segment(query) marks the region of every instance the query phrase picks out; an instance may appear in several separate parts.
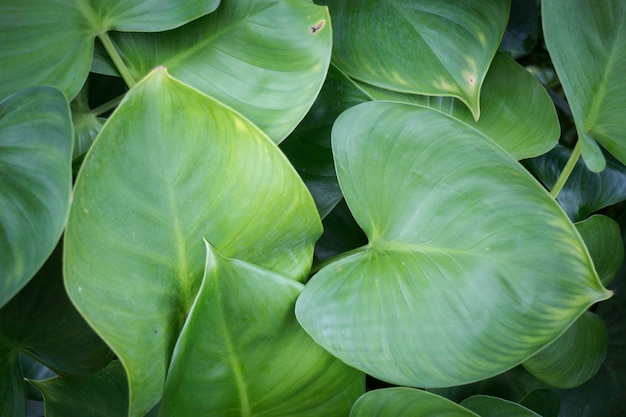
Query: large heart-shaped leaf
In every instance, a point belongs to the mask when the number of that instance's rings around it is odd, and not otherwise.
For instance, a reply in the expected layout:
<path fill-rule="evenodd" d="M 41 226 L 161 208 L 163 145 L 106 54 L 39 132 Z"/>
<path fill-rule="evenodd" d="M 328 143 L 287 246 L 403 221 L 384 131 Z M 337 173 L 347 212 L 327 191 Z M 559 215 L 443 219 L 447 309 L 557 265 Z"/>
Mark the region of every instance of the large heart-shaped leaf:
<path fill-rule="evenodd" d="M 164 68 L 158 68 L 131 91 L 107 123 L 89 151 L 75 185 L 74 200 L 66 232 L 65 272 L 68 292 L 80 311 L 116 352 L 128 371 L 131 396 L 131 416 L 139 415 L 151 408 L 160 397 L 171 352 L 202 279 L 205 255 L 202 238 L 206 237 L 225 255 L 257 264 L 293 279 L 304 279 L 310 266 L 314 242 L 321 233 L 320 220 L 310 194 L 282 153 L 261 131 L 233 110 L 170 77 Z"/>
<path fill-rule="evenodd" d="M 1 416 L 24 416 L 26 411 L 17 411 L 24 409 L 27 399 L 23 374 L 20 365 L 19 354 L 26 354 L 43 362 L 59 374 L 91 372 L 105 366 L 113 357 L 112 353 L 78 313 L 68 298 L 63 284 L 62 271 L 62 251 L 58 247 L 30 282 L 8 303 L 0 311 L 0 379 Z M 6 410 L 14 409 L 13 414 Z"/>
<path fill-rule="evenodd" d="M 170 367 L 161 409 L 161 416 L 185 415 L 190 417 L 211 415 L 234 416 L 270 415 L 274 417 L 345 416 L 354 402 L 365 390 L 364 374 L 347 366 L 332 356 L 313 341 L 298 324 L 293 312 L 295 301 L 304 285 L 269 271 L 241 261 L 225 259 L 207 243 L 207 261 L 205 277 L 175 349 Z"/>
<path fill-rule="evenodd" d="M 73 98 L 79 91 L 87 76 L 91 63 L 94 38 L 110 30 L 131 31 L 159 31 L 173 28 L 211 12 L 218 6 L 220 0 L 183 0 L 175 2 L 164 0 L 85 0 L 65 1 L 43 0 L 0 0 L 0 61 L 4 62 L 0 69 L 0 98 L 25 87 L 37 85 L 52 85 L 63 91 L 68 98 Z"/>
<path fill-rule="evenodd" d="M 398 417 L 479 417 L 477 414 L 443 397 L 424 391 L 408 388 L 399 387 L 397 388 L 389 388 L 371 391 L 362 396 L 355 404 L 350 414 L 350 417 L 387 417 L 391 416 Z"/>
<path fill-rule="evenodd" d="M 323 83 L 330 60 L 332 41 L 328 11 L 308 1 L 258 0 L 224 0 L 216 12 L 174 31 L 156 34 L 117 34 L 114 39 L 135 78 L 141 78 L 158 65 L 164 65 L 173 76 L 232 107 L 256 124 L 277 143 L 283 140 L 295 127 L 312 105 Z"/>
<path fill-rule="evenodd" d="M 69 208 L 71 187 L 72 128 L 69 107 L 63 95 L 57 90 L 46 86 L 22 91 L 0 102 L 0 268 L 0 307 L 9 301 L 33 276 L 53 250 L 64 228 Z"/>
<path fill-rule="evenodd" d="M 545 39 L 551 58 L 569 102 L 581 141 L 592 141 L 591 136 L 596 139 L 618 159 L 626 164 L 626 87 L 624 75 L 626 71 L 626 4 L 621 0 L 596 1 L 592 0 L 542 0 L 542 14 Z M 604 167 L 602 161 L 593 162 L 590 145 L 586 144 L 582 149 L 583 158 L 593 172 L 601 171 Z"/>
<path fill-rule="evenodd" d="M 428 387 L 457 385 L 489 377 L 519 364 L 552 341 L 592 304 L 611 295 L 600 283 L 587 251 L 573 224 L 549 194 L 506 152 L 472 128 L 434 110 L 390 101 L 359 104 L 340 116 L 333 129 L 333 150 L 340 184 L 349 207 L 369 239 L 368 245 L 321 270 L 308 284 L 296 304 L 297 318 L 318 343 L 347 363 L 378 378 L 395 384 Z"/>
<path fill-rule="evenodd" d="M 462 103 L 452 97 L 433 97 L 421 95 L 405 94 L 361 84 L 366 91 L 378 100 L 400 101 L 430 107 L 441 111 L 472 126 L 500 145 L 518 160 L 542 155 L 554 147 L 559 137 L 560 128 L 554 104 L 543 86 L 523 67 L 502 53 L 497 53 L 494 58 L 481 91 L 481 119 L 474 121 L 472 114 Z"/>
<path fill-rule="evenodd" d="M 490 0 L 479 2 L 443 2 L 435 0 L 408 2 L 368 0 L 323 1 L 329 6 L 334 28 L 333 62 L 349 76 L 376 86 L 409 93 L 457 97 L 470 108 L 475 119 L 479 119 L 480 111 L 479 99 L 481 87 L 490 63 L 498 47 L 508 19 L 510 1 L 500 0 Z"/>

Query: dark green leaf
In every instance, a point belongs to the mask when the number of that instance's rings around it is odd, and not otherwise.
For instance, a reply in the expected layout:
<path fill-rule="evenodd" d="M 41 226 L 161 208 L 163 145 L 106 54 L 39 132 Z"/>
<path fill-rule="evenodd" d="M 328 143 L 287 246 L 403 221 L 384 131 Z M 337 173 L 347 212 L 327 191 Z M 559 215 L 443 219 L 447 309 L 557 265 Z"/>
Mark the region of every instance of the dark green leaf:
<path fill-rule="evenodd" d="M 463 401 L 461 405 L 471 410 L 481 417 L 541 417 L 540 415 L 519 404 L 499 398 L 490 396 L 478 395 L 469 398 Z"/>
<path fill-rule="evenodd" d="M 517 59 L 530 53 L 536 45 L 538 39 L 540 19 L 538 13 L 538 7 L 535 1 L 531 0 L 512 0 L 511 4 L 509 20 L 500 45 L 499 50 L 506 53 L 512 57 Z"/>
<path fill-rule="evenodd" d="M 552 389 L 543 388 L 539 388 L 531 391 L 520 400 L 520 404 L 542 416 L 543 417 L 558 417 L 560 409 L 560 398 L 558 392 Z"/>
<path fill-rule="evenodd" d="M 584 241 L 589 251 L 595 267 L 604 286 L 608 286 L 615 276 L 624 259 L 624 247 L 621 236 L 619 225 L 609 217 L 600 215 L 596 215 L 576 224 L 576 226 Z"/>

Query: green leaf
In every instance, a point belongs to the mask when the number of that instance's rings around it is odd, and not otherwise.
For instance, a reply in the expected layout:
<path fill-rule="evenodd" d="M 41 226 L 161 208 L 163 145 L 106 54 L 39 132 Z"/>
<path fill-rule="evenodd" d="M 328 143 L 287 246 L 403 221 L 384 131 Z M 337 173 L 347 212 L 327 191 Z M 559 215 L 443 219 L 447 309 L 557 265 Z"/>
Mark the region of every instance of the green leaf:
<path fill-rule="evenodd" d="M 468 398 L 461 403 L 461 405 L 471 410 L 481 417 L 499 417 L 503 416 L 512 417 L 541 417 L 540 415 L 519 404 L 499 398 L 489 396 L 479 395 Z"/>
<path fill-rule="evenodd" d="M 511 0 L 510 14 L 506 29 L 503 35 L 499 50 L 516 59 L 528 55 L 536 46 L 539 33 L 539 29 L 540 19 L 538 13 L 538 7 L 536 3 L 532 1 L 522 0 Z"/>
<path fill-rule="evenodd" d="M 310 265 L 314 243 L 321 233 L 321 225 L 313 200 L 302 182 L 281 152 L 260 130 L 229 108 L 170 77 L 165 69 L 159 68 L 132 89 L 109 120 L 89 151 L 75 185 L 74 200 L 66 232 L 65 272 L 68 291 L 73 301 L 88 321 L 112 347 L 128 371 L 131 396 L 131 416 L 142 415 L 159 400 L 172 350 L 201 282 L 205 263 L 204 236 L 224 255 L 259 265 L 293 279 L 305 279 Z"/>
<path fill-rule="evenodd" d="M 472 128 L 434 110 L 398 103 L 376 102 L 357 105 L 340 116 L 333 129 L 333 150 L 340 184 L 352 214 L 370 239 L 368 245 L 321 270 L 310 280 L 295 306 L 298 320 L 317 342 L 348 364 L 379 379 L 399 385 L 430 387 L 457 385 L 483 379 L 502 372 L 524 361 L 557 337 L 593 303 L 611 296 L 602 286 L 578 232 L 548 193 L 511 156 Z"/>
<path fill-rule="evenodd" d="M 0 191 L 0 279 L 0 307 L 7 303 L 34 275 L 50 254 L 60 238 L 66 221 L 70 202 L 71 180 L 72 130 L 68 103 L 59 91 L 48 87 L 40 87 L 21 91 L 0 102 Z"/>
<path fill-rule="evenodd" d="M 363 374 L 347 366 L 332 356 L 313 341 L 298 324 L 293 313 L 295 300 L 303 288 L 302 284 L 247 263 L 224 258 L 207 243 L 207 262 L 204 280 L 176 346 L 170 366 L 161 408 L 161 416 L 185 415 L 190 417 L 211 415 L 234 416 L 270 415 L 274 417 L 286 416 L 346 416 L 354 402 L 365 390 L 365 379 Z"/>
<path fill-rule="evenodd" d="M 583 220 L 596 211 L 626 200 L 626 168 L 619 162 L 609 158 L 605 170 L 600 173 L 590 172 L 582 161 L 578 161 L 574 169 L 557 198 L 559 202 L 572 220 L 577 221 Z M 573 150 L 558 144 L 553 150 L 542 156 L 525 161 L 525 164 L 551 190 Z"/>
<path fill-rule="evenodd" d="M 106 119 L 98 116 L 90 109 L 88 101 L 89 87 L 88 81 L 81 91 L 71 103 L 72 118 L 74 129 L 74 144 L 73 159 L 86 153 L 89 149 L 106 121 Z"/>
<path fill-rule="evenodd" d="M 502 37 L 508 18 L 510 1 L 490 0 L 479 2 L 443 2 L 434 0 L 415 2 L 364 0 L 348 0 L 344 1 L 328 1 L 334 28 L 333 62 L 350 77 L 379 87 L 408 93 L 457 97 L 470 108 L 474 118 L 478 120 L 480 113 L 479 97 L 484 78 Z"/>
<path fill-rule="evenodd" d="M 592 0 L 542 0 L 542 14 L 545 39 L 552 60 L 571 108 L 579 134 L 586 145 L 582 147 L 583 157 L 591 170 L 597 172 L 602 170 L 602 161 L 594 157 L 588 142 L 595 138 L 621 162 L 626 164 L 626 120 L 623 116 L 626 112 L 626 84 L 624 76 L 626 69 L 626 3 L 621 0 L 596 1 Z"/>
<path fill-rule="evenodd" d="M 552 389 L 544 388 L 539 388 L 531 391 L 518 402 L 525 407 L 536 412 L 543 417 L 558 417 L 560 409 L 560 398 L 558 392 Z"/>
<path fill-rule="evenodd" d="M 424 391 L 408 388 L 399 387 L 397 388 L 389 388 L 370 391 L 357 400 L 350 414 L 350 417 L 386 417 L 390 416 L 399 417 L 478 417 L 478 415 L 467 409 L 451 401 L 437 395 Z"/>
<path fill-rule="evenodd" d="M 60 246 L 53 253 L 33 279 L 8 303 L 0 311 L 0 390 L 3 407 L 20 411 L 26 405 L 26 391 L 19 358 L 20 353 L 29 355 L 44 363 L 59 374 L 89 372 L 102 368 L 113 359 L 112 353 L 78 313 L 68 298 L 63 284 L 61 258 L 62 254 Z M 25 415 L 15 410 L 13 414 L 3 414 L 0 410 L 0 415 Z"/>
<path fill-rule="evenodd" d="M 313 103 L 322 86 L 329 65 L 332 43 L 330 20 L 327 10 L 308 1 L 258 0 L 224 0 L 216 12 L 176 30 L 157 34 L 117 34 L 113 37 L 132 73 L 138 80 L 158 65 L 164 65 L 174 77 L 234 108 L 258 126 L 277 143 L 281 142 L 303 118 Z"/>
<path fill-rule="evenodd" d="M 325 81 L 320 93 L 308 114 L 289 137 L 281 145 L 281 150 L 285 153 L 304 181 L 316 202 L 320 215 L 323 219 L 343 197 L 336 176 L 332 154 L 330 136 L 333 123 L 342 112 L 355 105 L 373 99 L 361 89 L 335 66 L 331 64 Z"/>
<path fill-rule="evenodd" d="M 603 319 L 594 313 L 586 312 L 581 316 L 560 337 L 538 353 L 523 363 L 524 368 L 535 377 L 551 386 L 558 388 L 572 388 L 580 385 L 595 375 L 605 359 L 608 342 L 607 328 Z"/>
<path fill-rule="evenodd" d="M 544 154 L 554 147 L 559 137 L 560 127 L 555 108 L 552 101 L 543 86 L 523 67 L 502 53 L 497 53 L 485 79 L 480 98 L 481 102 L 481 118 L 475 122 L 470 111 L 456 99 L 449 97 L 434 97 L 403 94 L 362 84 L 360 85 L 376 99 L 405 102 L 433 108 L 451 116 L 473 127 L 497 143 L 518 160 Z"/>
<path fill-rule="evenodd" d="M 112 361 L 107 367 L 93 374 L 79 375 L 71 375 L 64 377 L 58 377 L 37 381 L 29 380 L 37 388 L 44 394 L 45 413 L 46 417 L 63 417 L 70 416 L 93 417 L 121 417 L 126 415 L 128 408 L 128 386 L 124 369 L 119 361 Z"/>
<path fill-rule="evenodd" d="M 595 215 L 575 225 L 581 235 L 589 251 L 596 270 L 604 286 L 608 286 L 615 276 L 624 259 L 624 248 L 619 225 L 609 217 L 601 215 Z"/>
<path fill-rule="evenodd" d="M 109 0 L 105 1 L 91 0 L 60 1 L 48 0 L 0 0 L 0 59 L 3 63 L 0 73 L 0 98 L 25 87 L 37 85 L 50 85 L 59 88 L 70 99 L 76 96 L 87 77 L 92 60 L 94 39 L 99 35 L 111 30 L 126 31 L 160 31 L 174 28 L 213 11 L 219 4 L 219 0 L 183 0 L 175 2 L 164 0 Z"/>

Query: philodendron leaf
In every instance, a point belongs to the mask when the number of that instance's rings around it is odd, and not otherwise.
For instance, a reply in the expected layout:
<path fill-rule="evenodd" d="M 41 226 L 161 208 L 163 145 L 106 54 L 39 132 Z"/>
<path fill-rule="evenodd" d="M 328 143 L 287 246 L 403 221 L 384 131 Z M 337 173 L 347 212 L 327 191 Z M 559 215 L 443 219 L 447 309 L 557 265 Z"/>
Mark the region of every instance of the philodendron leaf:
<path fill-rule="evenodd" d="M 391 416 L 398 417 L 479 417 L 477 414 L 445 398 L 429 392 L 408 388 L 398 387 L 370 391 L 358 399 L 351 411 L 350 417 L 387 417 Z"/>
<path fill-rule="evenodd" d="M 244 262 L 224 258 L 207 243 L 207 260 L 205 277 L 176 346 L 170 366 L 161 407 L 161 416 L 237 416 L 270 415 L 274 417 L 345 416 L 354 402 L 365 390 L 364 374 L 343 364 L 315 343 L 298 324 L 293 312 L 295 301 L 304 285 L 272 272 Z"/>
<path fill-rule="evenodd" d="M 467 107 L 452 97 L 435 97 L 400 93 L 378 88 L 365 84 L 360 84 L 368 93 L 378 100 L 400 101 L 434 108 L 472 126 L 497 143 L 518 160 L 542 155 L 554 147 L 559 137 L 560 128 L 554 104 L 543 86 L 523 67 L 502 53 L 497 53 L 488 72 L 480 95 L 481 105 L 481 118 L 476 122 Z"/>
<path fill-rule="evenodd" d="M 609 157 L 605 171 L 598 173 L 590 172 L 582 161 L 578 161 L 574 169 L 557 198 L 572 220 L 577 221 L 583 220 L 596 211 L 620 202 L 626 200 L 626 167 Z M 573 150 L 558 144 L 553 150 L 548 153 L 524 162 L 535 175 L 551 190 Z"/>
<path fill-rule="evenodd" d="M 587 311 L 580 317 L 557 339 L 538 353 L 522 364 L 526 370 L 538 379 L 555 388 L 572 388 L 582 384 L 594 376 L 603 363 L 607 352 L 608 340 L 607 326 L 601 317 L 591 312 Z"/>
<path fill-rule="evenodd" d="M 332 43 L 330 20 L 327 9 L 307 1 L 259 0 L 224 0 L 216 12 L 176 30 L 157 34 L 117 34 L 113 37 L 135 78 L 141 78 L 156 66 L 164 65 L 173 76 L 235 109 L 261 128 L 274 142 L 279 143 L 296 127 L 313 103 L 323 83 L 329 65 Z"/>
<path fill-rule="evenodd" d="M 205 250 L 201 238 L 206 237 L 225 255 L 259 265 L 293 279 L 304 279 L 310 266 L 314 242 L 321 233 L 321 224 L 313 200 L 302 182 L 279 149 L 257 128 L 233 110 L 170 77 L 164 68 L 158 68 L 131 90 L 104 127 L 86 157 L 75 185 L 74 200 L 66 232 L 65 267 L 66 285 L 71 298 L 86 319 L 112 347 L 128 371 L 131 397 L 130 416 L 138 416 L 149 410 L 160 398 L 172 350 L 201 282 L 205 263 Z"/>
<path fill-rule="evenodd" d="M 341 115 L 333 128 L 333 150 L 340 184 L 351 212 L 370 240 L 366 246 L 323 268 L 307 285 L 295 307 L 300 322 L 318 343 L 348 364 L 386 382 L 421 387 L 452 386 L 487 378 L 521 363 L 551 342 L 594 302 L 608 298 L 612 294 L 602 286 L 579 234 L 559 206 L 531 175 L 499 147 L 472 128 L 436 111 L 402 103 L 376 102 L 355 106 Z"/>
<path fill-rule="evenodd" d="M 7 303 L 34 275 L 53 250 L 60 237 L 66 222 L 70 202 L 71 182 L 72 129 L 68 104 L 61 92 L 49 87 L 38 87 L 21 91 L 0 102 L 0 269 L 0 307 Z"/>
<path fill-rule="evenodd" d="M 569 102 L 579 134 L 589 136 L 580 140 L 596 139 L 619 160 L 626 164 L 626 90 L 624 74 L 626 70 L 626 3 L 621 0 L 596 1 L 592 0 L 542 0 L 542 14 L 545 39 L 551 58 Z M 603 170 L 602 161 L 589 164 L 589 145 L 582 147 L 583 157 L 591 170 L 596 172 Z"/>
<path fill-rule="evenodd" d="M 624 259 L 624 246 L 619 225 L 609 217 L 601 215 L 595 215 L 575 225 L 583 239 L 589 251 L 596 270 L 604 286 L 608 286 L 617 273 Z"/>
<path fill-rule="evenodd" d="M 479 2 L 444 2 L 433 0 L 410 2 L 367 0 L 324 1 L 330 9 L 334 30 L 333 61 L 340 69 L 353 78 L 384 88 L 408 93 L 457 97 L 470 108 L 474 118 L 478 120 L 480 113 L 479 97 L 484 78 L 502 37 L 508 19 L 510 0 L 490 0 Z"/>
<path fill-rule="evenodd" d="M 466 399 L 460 403 L 461 405 L 474 412 L 481 417 L 543 417 L 533 411 L 519 404 L 499 398 L 495 397 L 481 395 L 477 395 Z"/>
<path fill-rule="evenodd" d="M 122 417 L 127 414 L 128 406 L 128 385 L 123 366 L 119 361 L 113 361 L 107 367 L 92 374 L 80 375 L 71 375 L 64 377 L 55 377 L 39 381 L 31 380 L 30 383 L 40 390 L 44 395 L 45 417 L 65 417 L 70 416 L 93 417 Z"/>
<path fill-rule="evenodd" d="M 70 100 L 78 93 L 86 78 L 91 64 L 94 40 L 97 36 L 110 30 L 127 31 L 160 31 L 177 27 L 212 11 L 218 6 L 220 0 L 182 0 L 175 2 L 164 0 L 82 0 L 66 1 L 44 0 L 0 0 L 0 59 L 3 63 L 0 69 L 0 98 L 25 87 L 37 85 L 51 85 L 61 89 Z"/>

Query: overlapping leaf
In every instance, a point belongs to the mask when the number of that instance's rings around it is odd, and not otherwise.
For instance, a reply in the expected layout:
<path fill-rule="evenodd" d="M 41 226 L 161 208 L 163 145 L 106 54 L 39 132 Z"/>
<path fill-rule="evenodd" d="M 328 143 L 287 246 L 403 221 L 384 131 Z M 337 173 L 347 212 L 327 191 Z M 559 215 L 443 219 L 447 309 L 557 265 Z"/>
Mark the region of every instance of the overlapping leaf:
<path fill-rule="evenodd" d="M 293 315 L 294 302 L 304 286 L 269 271 L 241 261 L 225 259 L 207 244 L 207 264 L 204 280 L 177 344 L 169 370 L 164 396 L 161 406 L 161 416 L 185 415 L 190 417 L 211 415 L 232 416 L 270 415 L 274 417 L 345 416 L 354 402 L 365 390 L 364 374 L 345 365 L 320 347 L 304 332 Z"/>
<path fill-rule="evenodd" d="M 407 102 L 436 109 L 472 126 L 497 143 L 518 160 L 544 154 L 554 147 L 559 137 L 560 128 L 554 104 L 542 85 L 523 67 L 502 53 L 495 54 L 495 56 L 485 80 L 480 96 L 481 104 L 481 118 L 475 122 L 472 115 L 465 105 L 453 98 L 403 94 L 370 86 L 366 84 L 360 85 L 376 99 Z"/>
<path fill-rule="evenodd" d="M 283 140 L 295 127 L 312 105 L 322 85 L 329 65 L 332 41 L 330 22 L 327 10 L 308 1 L 258 0 L 225 0 L 216 12 L 174 31 L 156 34 L 117 34 L 114 38 L 132 73 L 138 80 L 158 65 L 165 65 L 173 76 L 232 107 L 256 124 L 277 143 Z"/>
<path fill-rule="evenodd" d="M 472 411 L 482 417 L 499 417 L 503 416 L 512 417 L 543 417 L 519 404 L 495 397 L 480 395 L 465 399 L 461 404 L 464 407 Z"/>
<path fill-rule="evenodd" d="M 172 349 L 203 277 L 205 253 L 202 237 L 208 238 L 224 255 L 259 265 L 293 279 L 304 279 L 310 265 L 314 242 L 322 231 L 313 199 L 287 160 L 269 138 L 239 114 L 170 77 L 164 68 L 158 68 L 131 91 L 107 123 L 87 156 L 75 185 L 74 200 L 66 232 L 65 272 L 68 291 L 77 307 L 120 357 L 129 375 L 131 416 L 141 415 L 159 401 Z"/>
<path fill-rule="evenodd" d="M 68 103 L 59 91 L 48 87 L 40 87 L 24 90 L 0 102 L 0 268 L 0 307 L 10 300 L 33 276 L 51 253 L 58 241 L 65 225 L 70 203 L 71 180 L 72 130 Z"/>
<path fill-rule="evenodd" d="M 576 223 L 577 229 L 581 235 L 589 251 L 599 276 L 604 286 L 608 286 L 616 275 L 624 259 L 624 245 L 622 241 L 620 229 L 619 225 L 609 217 L 601 215 L 595 215 L 583 221 Z"/>
<path fill-rule="evenodd" d="M 552 60 L 570 105 L 581 141 L 583 158 L 590 169 L 595 172 L 602 171 L 604 167 L 604 157 L 594 145 L 593 137 L 622 162 L 626 164 L 626 88 L 626 79 L 623 75 L 626 71 L 626 4 L 621 0 L 596 1 L 592 0 L 542 0 L 542 16 L 546 43 Z"/>
<path fill-rule="evenodd" d="M 479 99 L 481 87 L 490 63 L 498 47 L 507 22 L 510 2 L 501 0 L 450 3 L 433 0 L 414 2 L 363 0 L 323 2 L 329 6 L 334 25 L 333 61 L 340 69 L 353 78 L 387 89 L 418 94 L 450 96 L 458 98 L 470 108 L 475 119 L 479 119 L 480 111 Z"/>
<path fill-rule="evenodd" d="M 78 93 L 86 78 L 91 64 L 95 37 L 110 30 L 131 31 L 159 31 L 174 28 L 214 10 L 219 5 L 219 0 L 183 0 L 175 2 L 164 0 L 84 0 L 66 1 L 44 0 L 0 0 L 0 61 L 4 62 L 0 69 L 0 99 L 5 96 L 22 88 L 37 85 L 51 85 L 61 89 L 70 100 Z"/>
<path fill-rule="evenodd" d="M 297 319 L 315 340 L 343 361 L 380 379 L 397 384 L 426 387 L 457 385 L 489 377 L 519 364 L 552 341 L 592 304 L 611 295 L 601 284 L 579 234 L 555 202 L 519 164 L 492 142 L 467 126 L 436 111 L 400 103 L 376 102 L 360 104 L 341 115 L 333 129 L 333 148 L 340 184 L 352 214 L 370 239 L 368 245 L 321 270 L 308 284 L 296 304 Z"/>

